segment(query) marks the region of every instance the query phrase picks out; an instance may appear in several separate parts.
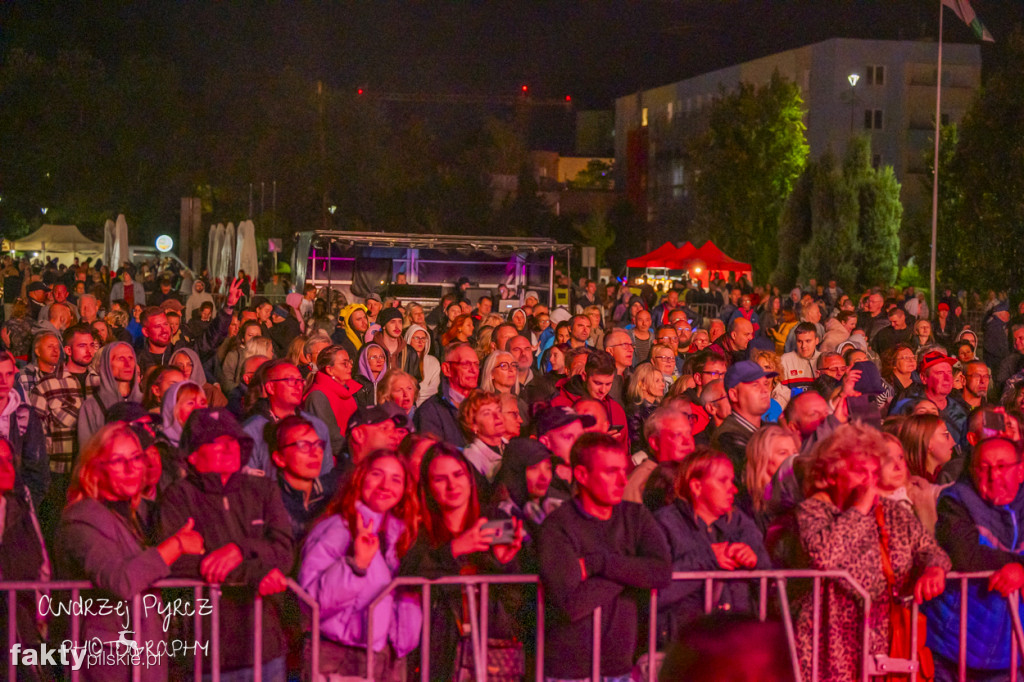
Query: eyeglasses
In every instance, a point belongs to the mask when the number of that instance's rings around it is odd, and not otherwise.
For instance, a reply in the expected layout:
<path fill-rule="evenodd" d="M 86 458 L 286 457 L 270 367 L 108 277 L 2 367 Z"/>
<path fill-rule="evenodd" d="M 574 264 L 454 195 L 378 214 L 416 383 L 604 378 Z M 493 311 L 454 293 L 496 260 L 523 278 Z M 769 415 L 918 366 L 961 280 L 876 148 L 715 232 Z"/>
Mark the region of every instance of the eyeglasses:
<path fill-rule="evenodd" d="M 700 373 L 714 378 L 724 376 L 725 372 L 719 371 L 708 371 L 702 370 Z"/>
<path fill-rule="evenodd" d="M 494 366 L 494 369 L 498 369 L 504 371 L 506 371 L 511 368 L 515 366 L 513 363 L 506 361 L 498 363 Z"/>
<path fill-rule="evenodd" d="M 479 368 L 480 366 L 479 361 L 458 361 L 460 362 L 452 361 L 448 361 L 448 364 L 451 365 L 458 366 L 467 365 L 471 367 Z"/>
<path fill-rule="evenodd" d="M 107 461 L 103 464 L 112 469 L 118 468 L 123 472 L 127 472 L 133 469 L 141 467 L 145 465 L 145 457 L 142 453 L 129 458 L 115 458 Z"/>
<path fill-rule="evenodd" d="M 349 367 L 353 366 L 353 362 L 349 359 L 343 359 L 345 360 L 340 360 L 335 363 L 338 366 L 345 367 Z"/>
<path fill-rule="evenodd" d="M 326 444 L 324 440 L 316 440 L 314 441 L 297 441 L 287 444 L 282 445 L 281 448 L 283 450 L 287 448 L 294 447 L 301 453 L 306 454 L 316 451 L 324 451 Z"/>
<path fill-rule="evenodd" d="M 273 379 L 269 380 L 265 383 L 270 383 L 281 382 L 288 383 L 294 385 L 300 384 L 304 384 L 305 380 L 300 377 L 284 377 L 286 378 Z"/>
<path fill-rule="evenodd" d="M 627 346 L 631 348 L 635 348 L 635 344 L 631 342 L 622 342 L 624 343 L 614 344 L 605 347 L 606 350 L 617 347 L 623 346 Z"/>
<path fill-rule="evenodd" d="M 652 360 L 657 361 L 664 361 L 673 362 L 674 358 L 671 356 L 660 356 L 656 357 L 653 357 Z"/>

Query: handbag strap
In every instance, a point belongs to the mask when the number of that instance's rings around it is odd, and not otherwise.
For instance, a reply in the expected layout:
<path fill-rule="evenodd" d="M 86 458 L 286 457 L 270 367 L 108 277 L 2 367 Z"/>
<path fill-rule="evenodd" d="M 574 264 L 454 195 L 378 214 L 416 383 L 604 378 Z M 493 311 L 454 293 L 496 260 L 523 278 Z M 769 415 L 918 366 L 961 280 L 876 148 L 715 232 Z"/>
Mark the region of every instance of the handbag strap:
<path fill-rule="evenodd" d="M 877 502 L 874 508 L 874 514 L 880 534 L 880 548 L 882 569 L 892 594 L 896 597 L 896 580 L 891 561 L 889 535 L 885 522 L 883 505 Z"/>

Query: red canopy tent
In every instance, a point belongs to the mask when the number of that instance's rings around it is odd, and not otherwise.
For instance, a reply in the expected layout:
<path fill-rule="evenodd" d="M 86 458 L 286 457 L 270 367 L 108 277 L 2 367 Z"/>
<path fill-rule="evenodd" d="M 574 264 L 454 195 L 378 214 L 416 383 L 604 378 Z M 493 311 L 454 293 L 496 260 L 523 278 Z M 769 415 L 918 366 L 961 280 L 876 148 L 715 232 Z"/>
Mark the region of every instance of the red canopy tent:
<path fill-rule="evenodd" d="M 698 249 L 694 259 L 703 265 L 702 270 L 698 275 L 704 286 L 707 286 L 712 272 L 725 279 L 728 273 L 735 273 L 736 278 L 745 273 L 750 274 L 752 270 L 750 264 L 739 261 L 727 255 L 709 240 Z"/>
<path fill-rule="evenodd" d="M 660 268 L 666 266 L 662 264 L 666 259 L 670 258 L 676 254 L 677 249 L 671 242 L 667 242 L 651 252 L 642 256 L 627 260 L 627 266 L 639 268 L 656 267 Z"/>

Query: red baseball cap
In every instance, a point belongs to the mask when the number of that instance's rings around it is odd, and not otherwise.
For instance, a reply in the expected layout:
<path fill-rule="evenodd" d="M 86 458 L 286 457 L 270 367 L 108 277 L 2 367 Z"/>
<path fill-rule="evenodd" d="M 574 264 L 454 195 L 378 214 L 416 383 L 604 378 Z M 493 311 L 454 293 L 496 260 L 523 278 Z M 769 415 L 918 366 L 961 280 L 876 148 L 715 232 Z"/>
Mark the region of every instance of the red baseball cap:
<path fill-rule="evenodd" d="M 957 362 L 957 359 L 946 355 L 940 351 L 930 351 L 923 356 L 919 362 L 919 372 L 923 372 L 931 367 L 945 363 L 951 366 Z"/>

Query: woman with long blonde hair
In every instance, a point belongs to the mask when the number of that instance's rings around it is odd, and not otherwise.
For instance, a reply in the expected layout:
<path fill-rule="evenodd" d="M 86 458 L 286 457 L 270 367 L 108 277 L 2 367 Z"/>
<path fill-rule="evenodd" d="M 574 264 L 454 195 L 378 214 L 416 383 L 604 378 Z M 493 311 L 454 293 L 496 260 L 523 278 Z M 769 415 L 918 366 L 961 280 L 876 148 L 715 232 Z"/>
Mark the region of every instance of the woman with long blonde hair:
<path fill-rule="evenodd" d="M 192 518 L 182 528 L 159 544 L 152 542 L 147 526 L 149 514 L 148 504 L 142 497 L 146 472 L 146 457 L 137 436 L 127 423 L 114 422 L 104 426 L 88 441 L 73 470 L 67 505 L 62 515 L 57 538 L 60 572 L 68 578 L 90 580 L 99 592 L 119 600 L 129 600 L 143 592 L 159 600 L 159 590 L 151 590 L 152 583 L 170 575 L 170 567 L 182 554 L 200 555 L 205 553 L 203 538 L 193 527 Z M 104 643 L 117 638 L 116 634 L 125 628 L 119 615 L 86 615 L 83 624 L 83 636 L 87 641 L 95 637 Z M 104 681 L 131 679 L 131 666 L 111 663 L 106 665 L 89 666 L 83 670 L 83 679 Z M 159 618 L 149 618 L 133 625 L 144 647 L 158 647 L 165 637 Z M 143 680 L 167 680 L 166 660 L 162 659 L 164 663 L 142 668 Z"/>

